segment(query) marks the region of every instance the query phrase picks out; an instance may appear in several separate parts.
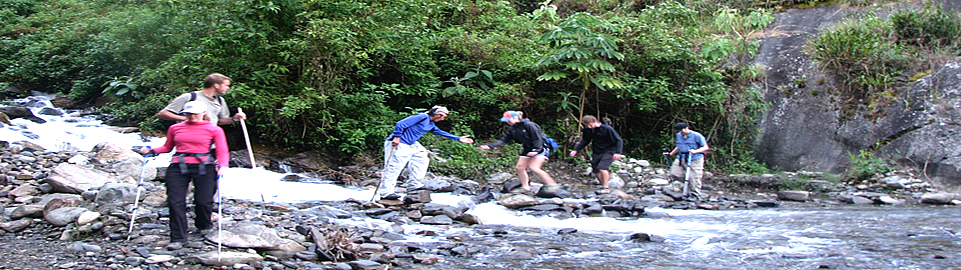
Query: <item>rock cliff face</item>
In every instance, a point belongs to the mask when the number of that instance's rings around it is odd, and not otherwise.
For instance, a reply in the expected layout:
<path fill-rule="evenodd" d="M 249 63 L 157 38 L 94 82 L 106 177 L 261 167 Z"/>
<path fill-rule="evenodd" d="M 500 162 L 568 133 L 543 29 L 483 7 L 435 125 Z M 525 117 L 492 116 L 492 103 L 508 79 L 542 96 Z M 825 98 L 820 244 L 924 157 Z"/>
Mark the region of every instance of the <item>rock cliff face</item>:
<path fill-rule="evenodd" d="M 881 109 L 880 117 L 868 119 L 857 113 L 843 113 L 834 92 L 834 82 L 830 76 L 819 71 L 817 66 L 803 50 L 804 44 L 821 30 L 838 22 L 848 14 L 859 11 L 830 5 L 814 8 L 790 10 L 776 15 L 777 20 L 767 32 L 755 61 L 767 67 L 767 82 L 759 87 L 764 90 L 766 101 L 772 105 L 759 122 L 760 133 L 756 145 L 757 159 L 780 170 L 811 170 L 838 173 L 844 171 L 851 163 L 849 155 L 863 149 L 877 149 L 880 156 L 924 170 L 928 177 L 945 189 L 956 192 L 961 190 L 961 135 L 961 113 L 955 110 L 961 102 L 961 58 L 928 76 L 897 89 L 897 100 Z M 955 11 L 961 0 L 941 1 L 946 10 Z"/>

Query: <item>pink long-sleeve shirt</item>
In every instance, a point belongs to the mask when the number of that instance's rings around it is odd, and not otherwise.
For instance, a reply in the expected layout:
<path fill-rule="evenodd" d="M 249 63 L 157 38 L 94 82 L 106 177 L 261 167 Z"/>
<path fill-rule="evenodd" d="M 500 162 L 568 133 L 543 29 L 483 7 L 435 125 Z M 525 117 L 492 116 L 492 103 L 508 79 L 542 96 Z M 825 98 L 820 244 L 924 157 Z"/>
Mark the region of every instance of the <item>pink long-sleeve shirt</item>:
<path fill-rule="evenodd" d="M 219 127 L 210 122 L 205 121 L 195 122 L 184 121 L 170 126 L 166 134 L 167 140 L 163 146 L 153 149 L 153 152 L 160 153 L 170 152 L 176 147 L 178 153 L 194 153 L 198 154 L 209 153 L 211 140 L 216 147 L 216 158 L 218 166 L 223 167 L 227 167 L 229 162 L 229 157 L 228 148 L 224 131 Z M 184 162 L 190 164 L 196 164 L 201 163 L 200 159 L 188 156 L 184 158 Z M 180 158 L 175 156 L 170 163 L 178 163 Z"/>

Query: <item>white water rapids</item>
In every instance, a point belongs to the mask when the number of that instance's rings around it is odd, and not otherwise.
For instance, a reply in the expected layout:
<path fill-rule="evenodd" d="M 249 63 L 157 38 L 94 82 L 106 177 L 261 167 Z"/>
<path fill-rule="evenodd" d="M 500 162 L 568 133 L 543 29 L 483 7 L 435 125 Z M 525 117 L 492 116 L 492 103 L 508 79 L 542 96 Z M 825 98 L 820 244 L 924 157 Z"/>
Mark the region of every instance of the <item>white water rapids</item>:
<path fill-rule="evenodd" d="M 510 267 L 580 268 L 615 267 L 624 261 L 645 264 L 626 268 L 667 268 L 676 269 L 699 268 L 721 269 L 740 268 L 795 268 L 808 269 L 823 266 L 838 268 L 884 268 L 925 269 L 961 265 L 961 242 L 957 234 L 961 229 L 961 212 L 954 208 L 888 208 L 786 209 L 714 211 L 697 210 L 646 209 L 658 213 L 661 218 L 620 219 L 601 217 L 586 217 L 563 219 L 528 215 L 523 212 L 511 210 L 492 202 L 474 205 L 468 196 L 457 196 L 446 193 L 433 193 L 434 203 L 470 207 L 469 213 L 478 217 L 484 225 L 516 228 L 519 234 L 555 235 L 558 229 L 571 228 L 600 238 L 595 245 L 614 246 L 613 250 L 567 250 L 536 255 L 536 259 L 517 262 L 501 258 L 497 254 L 477 255 L 485 262 L 466 260 L 461 266 L 465 268 Z M 51 151 L 57 151 L 69 145 L 87 152 L 100 142 L 110 142 L 125 147 L 148 145 L 156 147 L 163 144 L 165 138 L 149 138 L 145 141 L 137 134 L 123 134 L 112 130 L 93 117 L 70 111 L 61 116 L 37 115 L 42 108 L 51 106 L 47 97 L 36 96 L 18 102 L 29 104 L 37 116 L 48 121 L 42 124 L 23 119 L 12 119 L 12 125 L 0 128 L 0 140 L 14 142 L 23 140 L 35 143 Z M 230 168 L 225 170 L 221 186 L 222 195 L 228 199 L 282 203 L 316 201 L 369 200 L 374 191 L 331 184 L 287 182 L 280 180 L 287 174 L 258 169 Z M 443 235 L 470 229 L 422 225 L 404 225 L 409 241 L 427 242 L 444 240 Z M 663 237 L 666 241 L 657 248 L 645 248 L 623 239 L 638 231 Z M 391 223 L 382 220 L 356 217 L 342 222 L 351 226 L 389 227 Z M 166 167 L 169 157 L 162 156 L 147 164 L 154 167 Z M 438 237 L 424 237 L 414 233 L 423 230 L 441 231 Z M 517 246 L 536 241 L 509 243 Z M 535 249 L 551 243 L 535 243 Z"/>

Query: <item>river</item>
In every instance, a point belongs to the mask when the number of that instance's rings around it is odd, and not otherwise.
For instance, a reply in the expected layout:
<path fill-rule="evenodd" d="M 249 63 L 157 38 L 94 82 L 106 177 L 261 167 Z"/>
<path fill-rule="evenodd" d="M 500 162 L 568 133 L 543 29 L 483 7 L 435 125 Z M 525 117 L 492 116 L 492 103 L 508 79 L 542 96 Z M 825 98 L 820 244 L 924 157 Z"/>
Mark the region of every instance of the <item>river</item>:
<path fill-rule="evenodd" d="M 792 269 L 948 269 L 961 267 L 961 212 L 957 206 L 865 206 L 790 204 L 777 208 L 714 211 L 698 210 L 646 209 L 648 217 L 633 219 L 616 219 L 604 217 L 583 217 L 564 219 L 532 215 L 508 209 L 493 202 L 474 204 L 469 197 L 435 192 L 434 202 L 472 208 L 467 212 L 478 217 L 484 224 L 469 227 L 416 225 L 403 225 L 406 241 L 430 245 L 447 245 L 455 241 L 474 248 L 471 256 L 447 256 L 431 268 L 454 269 Z M 27 140 L 54 151 L 74 147 L 87 152 L 99 142 L 108 141 L 126 147 L 141 145 L 160 146 L 165 138 L 142 138 L 137 134 L 125 134 L 114 131 L 93 116 L 69 110 L 63 115 L 37 115 L 48 122 L 42 124 L 15 118 L 12 125 L 0 128 L 0 140 L 9 141 Z M 280 180 L 287 174 L 260 169 L 228 168 L 223 175 L 222 193 L 227 199 L 281 203 L 320 201 L 367 200 L 373 195 L 371 190 L 342 186 L 323 181 L 287 182 Z M 356 217 L 339 221 L 346 225 L 384 228 L 392 225 L 388 221 Z M 50 106 L 49 97 L 36 96 L 28 99 L 5 102 L 9 104 L 29 104 L 35 112 Z M 657 241 L 636 241 L 629 238 L 638 232 L 656 236 Z M 148 163 L 155 167 L 166 166 L 165 156 Z"/>

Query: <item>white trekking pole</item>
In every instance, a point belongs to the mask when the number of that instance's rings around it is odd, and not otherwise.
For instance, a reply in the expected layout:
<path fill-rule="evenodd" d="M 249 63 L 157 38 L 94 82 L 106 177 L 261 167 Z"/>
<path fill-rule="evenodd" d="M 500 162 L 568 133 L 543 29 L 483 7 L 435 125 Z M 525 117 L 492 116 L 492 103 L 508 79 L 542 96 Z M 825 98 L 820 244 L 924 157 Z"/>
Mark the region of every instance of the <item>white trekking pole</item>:
<path fill-rule="evenodd" d="M 249 137 L 245 123 L 243 119 L 241 119 L 240 122 L 246 144 L 247 150 L 251 164 L 251 168 L 253 169 L 257 167 L 257 164 L 255 163 L 254 154 L 253 154 L 251 145 Z M 238 107 L 238 112 L 242 113 L 242 109 Z"/>
<path fill-rule="evenodd" d="M 127 240 L 128 242 L 132 236 L 132 232 L 134 225 L 136 217 L 136 212 L 139 206 L 139 199 L 141 191 L 141 186 L 145 176 L 146 165 L 150 159 L 149 156 L 152 156 L 149 154 L 145 154 L 140 173 L 139 179 L 136 188 L 135 204 L 132 210 L 128 231 L 128 235 Z"/>
<path fill-rule="evenodd" d="M 222 222 L 223 218 L 222 211 L 222 193 L 218 191 L 218 233 L 217 237 L 218 241 L 217 240 L 218 245 L 217 249 L 218 255 L 218 262 L 222 261 L 221 260 L 221 254 L 223 238 L 222 237 Z M 218 189 L 222 189 L 221 182 L 223 175 L 219 174 L 217 178 L 217 183 Z"/>

